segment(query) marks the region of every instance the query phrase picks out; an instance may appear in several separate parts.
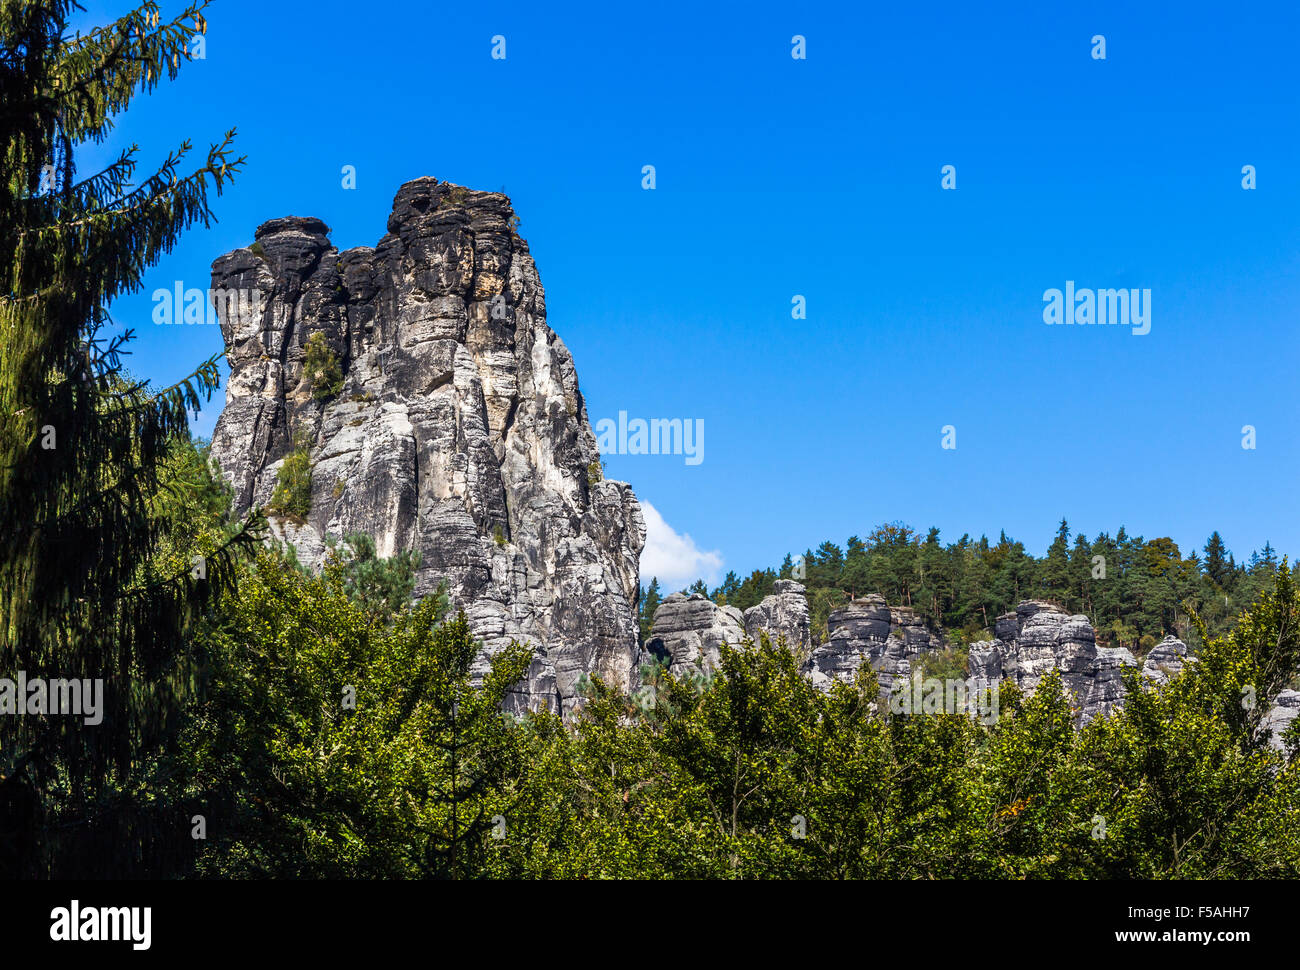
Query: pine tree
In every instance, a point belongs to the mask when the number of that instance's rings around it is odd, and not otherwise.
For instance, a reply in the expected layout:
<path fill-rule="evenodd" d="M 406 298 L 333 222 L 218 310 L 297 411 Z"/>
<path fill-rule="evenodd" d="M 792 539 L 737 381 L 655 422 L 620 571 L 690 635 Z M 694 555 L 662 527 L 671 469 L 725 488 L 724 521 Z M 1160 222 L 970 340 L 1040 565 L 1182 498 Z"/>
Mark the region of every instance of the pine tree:
<path fill-rule="evenodd" d="M 1226 588 L 1230 574 L 1230 570 L 1225 543 L 1216 529 L 1209 538 L 1204 547 L 1204 568 L 1207 575 L 1213 584 L 1220 589 Z"/>
<path fill-rule="evenodd" d="M 866 592 L 869 581 L 869 564 L 866 544 L 856 536 L 851 536 L 847 541 L 845 563 L 841 581 L 852 597 Z"/>
<path fill-rule="evenodd" d="M 191 144 L 183 142 L 153 175 L 136 184 L 134 147 L 96 175 L 80 177 L 74 158 L 80 145 L 102 141 L 133 97 L 178 74 L 194 37 L 205 31 L 203 0 L 166 25 L 152 1 L 88 34 L 68 35 L 67 22 L 73 0 L 0 0 L 0 84 L 6 144 L 0 200 L 0 535 L 0 668 L 35 678 L 102 679 L 104 712 L 97 728 L 74 716 L 0 717 L 0 870 L 31 875 L 122 875 L 151 870 L 164 846 L 189 835 L 176 819 L 154 826 L 133 801 L 155 745 L 193 681 L 184 632 L 203 605 L 230 583 L 233 547 L 253 541 L 252 522 L 206 553 L 201 564 L 160 576 L 156 560 L 174 524 L 158 514 L 159 472 L 175 444 L 188 438 L 187 417 L 220 383 L 216 356 L 179 384 L 156 392 L 122 371 L 121 354 L 132 330 L 104 338 L 110 301 L 140 288 L 142 273 L 172 247 L 183 228 L 212 220 L 208 191 L 221 192 L 244 160 L 232 157 L 233 130 L 209 149 L 202 166 L 187 176 L 180 171 Z"/>
<path fill-rule="evenodd" d="M 734 571 L 729 571 L 721 584 L 713 591 L 711 598 L 719 605 L 726 605 L 732 602 L 739 591 L 741 586 L 741 580 Z"/>
<path fill-rule="evenodd" d="M 650 585 L 641 598 L 641 605 L 639 621 L 640 629 L 640 641 L 643 646 L 650 637 L 653 624 L 654 615 L 661 601 L 661 597 L 657 577 L 653 577 Z"/>
<path fill-rule="evenodd" d="M 1057 535 L 1049 547 L 1046 559 L 1042 561 L 1039 573 L 1039 588 L 1045 597 L 1064 606 L 1068 599 L 1070 583 L 1069 558 L 1069 539 L 1070 533 L 1067 521 L 1063 518 L 1059 524 Z"/>

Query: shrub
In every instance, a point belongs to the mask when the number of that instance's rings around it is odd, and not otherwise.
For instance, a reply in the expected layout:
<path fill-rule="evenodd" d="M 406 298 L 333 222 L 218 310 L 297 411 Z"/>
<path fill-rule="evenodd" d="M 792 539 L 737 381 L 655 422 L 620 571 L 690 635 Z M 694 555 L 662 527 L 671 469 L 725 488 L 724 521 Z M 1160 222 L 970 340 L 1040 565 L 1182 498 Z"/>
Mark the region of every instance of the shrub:
<path fill-rule="evenodd" d="M 305 345 L 306 355 L 304 366 L 304 373 L 310 384 L 313 399 L 320 401 L 335 397 L 342 389 L 344 381 L 338 361 L 322 333 L 316 332 L 309 337 Z"/>
<path fill-rule="evenodd" d="M 921 679 L 936 678 L 942 680 L 964 680 L 967 676 L 968 651 L 960 648 L 946 648 L 922 653 L 914 663 L 914 670 L 920 673 Z"/>
<path fill-rule="evenodd" d="M 309 439 L 305 433 L 300 432 L 294 436 L 294 447 L 285 458 L 277 474 L 276 485 L 270 500 L 269 510 L 276 514 L 289 517 L 304 518 L 309 514 L 311 506 L 311 468 Z"/>

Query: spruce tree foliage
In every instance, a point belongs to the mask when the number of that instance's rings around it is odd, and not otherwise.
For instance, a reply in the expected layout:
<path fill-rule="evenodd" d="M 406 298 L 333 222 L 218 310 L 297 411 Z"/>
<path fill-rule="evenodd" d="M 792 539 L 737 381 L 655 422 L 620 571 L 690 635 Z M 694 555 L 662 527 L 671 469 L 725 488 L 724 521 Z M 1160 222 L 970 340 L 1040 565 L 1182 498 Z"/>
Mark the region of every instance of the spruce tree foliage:
<path fill-rule="evenodd" d="M 1204 571 L 1208 579 L 1219 589 L 1223 589 L 1235 570 L 1235 566 L 1223 540 L 1216 530 L 1208 539 L 1204 548 Z"/>
<path fill-rule="evenodd" d="M 415 588 L 416 574 L 422 559 L 419 550 L 405 550 L 390 558 L 378 558 L 374 540 L 365 533 L 350 533 L 340 542 L 330 540 L 327 564 L 337 563 L 346 593 L 373 625 L 388 623 L 410 603 Z"/>
<path fill-rule="evenodd" d="M 75 154 L 84 144 L 102 142 L 132 98 L 179 74 L 193 38 L 206 29 L 200 2 L 165 24 L 155 3 L 145 3 L 111 24 L 74 36 L 66 29 L 72 0 L 0 0 L 0 106 L 5 136 L 0 203 L 0 528 L 0 668 L 33 677 L 103 679 L 105 709 L 97 728 L 71 715 L 0 718 L 0 871 L 30 875 L 127 875 L 150 866 L 190 835 L 177 821 L 154 818 L 136 799 L 156 748 L 195 677 L 184 633 L 231 580 L 234 548 L 251 543 L 257 524 L 251 519 L 233 532 L 181 538 L 185 525 L 166 509 L 168 488 L 184 492 L 183 468 L 166 468 L 175 448 L 188 442 L 187 418 L 219 385 L 217 357 L 204 362 L 189 378 L 159 391 L 130 378 L 121 364 L 132 330 L 114 333 L 106 308 L 115 298 L 139 289 L 143 275 L 190 225 L 211 223 L 210 192 L 221 193 L 244 161 L 232 155 L 233 130 L 208 150 L 199 167 L 185 174 L 191 144 L 183 141 L 154 174 L 138 180 L 134 147 L 100 172 L 79 173 Z M 173 555 L 185 547 L 202 556 L 201 570 Z"/>
<path fill-rule="evenodd" d="M 740 581 L 734 572 L 729 572 L 722 585 L 712 593 L 712 598 L 719 603 L 733 606 L 743 611 L 760 602 L 766 596 L 771 594 L 777 573 L 771 570 L 760 570 L 753 572 L 745 581 Z"/>

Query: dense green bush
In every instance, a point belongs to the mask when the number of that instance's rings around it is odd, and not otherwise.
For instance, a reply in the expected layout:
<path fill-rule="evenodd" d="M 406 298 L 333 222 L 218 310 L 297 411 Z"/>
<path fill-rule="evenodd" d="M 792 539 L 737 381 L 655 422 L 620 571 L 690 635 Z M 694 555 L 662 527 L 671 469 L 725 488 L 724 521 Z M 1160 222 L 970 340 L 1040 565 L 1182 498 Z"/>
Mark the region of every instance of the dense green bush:
<path fill-rule="evenodd" d="M 313 399 L 320 401 L 327 400 L 338 395 L 343 388 L 344 380 L 338 359 L 330 348 L 324 335 L 319 331 L 310 335 L 305 345 L 304 374 L 309 383 Z"/>
<path fill-rule="evenodd" d="M 311 512 L 311 479 L 310 438 L 304 430 L 295 434 L 293 448 L 285 457 L 277 473 L 276 483 L 268 508 L 272 513 L 302 520 Z"/>

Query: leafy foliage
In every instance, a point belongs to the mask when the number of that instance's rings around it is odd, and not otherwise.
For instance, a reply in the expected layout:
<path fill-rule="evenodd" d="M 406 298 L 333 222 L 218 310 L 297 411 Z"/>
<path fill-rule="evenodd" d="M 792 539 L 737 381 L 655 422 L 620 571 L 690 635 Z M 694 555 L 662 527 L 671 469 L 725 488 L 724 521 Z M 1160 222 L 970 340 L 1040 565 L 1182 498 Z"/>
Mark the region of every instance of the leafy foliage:
<path fill-rule="evenodd" d="M 512 687 L 528 669 L 528 651 L 515 647 L 496 654 L 481 685 L 471 685 L 471 668 L 478 652 L 463 615 L 448 619 L 445 595 L 431 596 L 396 616 L 390 625 L 377 624 L 350 587 L 346 565 L 334 558 L 319 577 L 305 575 L 286 559 L 267 550 L 241 573 L 239 600 L 203 640 L 213 671 L 206 698 L 190 719 L 178 745 L 176 776 L 185 780 L 171 796 L 220 820 L 196 861 L 197 873 L 211 876 L 440 877 L 473 875 L 484 867 L 495 816 L 510 811 L 509 780 L 523 771 L 519 729 L 500 710 Z"/>
<path fill-rule="evenodd" d="M 323 333 L 318 331 L 310 335 L 305 345 L 304 375 L 309 383 L 313 399 L 320 401 L 327 400 L 338 395 L 343 388 L 344 380 L 338 359 L 329 346 Z"/>
<path fill-rule="evenodd" d="M 276 484 L 272 494 L 268 508 L 275 514 L 303 519 L 310 513 L 312 498 L 310 440 L 306 432 L 301 431 L 294 437 L 294 446 L 286 456 L 277 472 Z"/>

